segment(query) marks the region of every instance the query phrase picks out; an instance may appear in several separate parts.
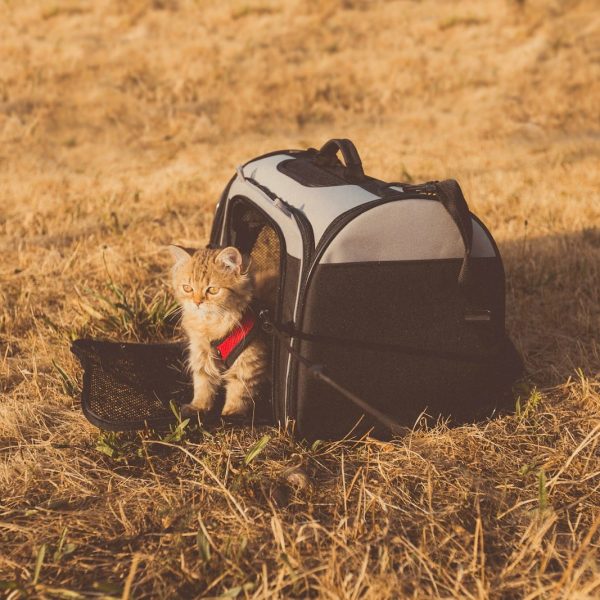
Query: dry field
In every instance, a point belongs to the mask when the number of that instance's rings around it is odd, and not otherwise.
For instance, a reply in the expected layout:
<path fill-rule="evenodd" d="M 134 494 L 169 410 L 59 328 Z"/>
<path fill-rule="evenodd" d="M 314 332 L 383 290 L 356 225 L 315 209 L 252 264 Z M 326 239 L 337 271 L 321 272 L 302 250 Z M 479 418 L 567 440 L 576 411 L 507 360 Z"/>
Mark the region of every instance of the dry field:
<path fill-rule="evenodd" d="M 500 598 L 599 598 L 600 594 L 600 14 L 595 0 L 382 1 L 372 0 L 194 0 L 0 0 L 0 594 L 10 598 Z M 389 180 L 459 179 L 471 206 L 496 235 L 507 266 L 508 329 L 527 361 L 528 384 L 521 387 L 517 414 L 461 428 L 416 426 L 411 435 L 390 443 L 366 440 L 310 446 L 277 429 L 182 431 L 170 436 L 103 436 L 83 418 L 77 401 L 81 371 L 68 349 L 71 338 L 86 335 L 115 339 L 157 340 L 171 335 L 163 322 L 168 303 L 165 243 L 206 243 L 216 199 L 238 163 L 271 149 L 316 146 L 335 136 L 355 139 L 369 173 Z"/>

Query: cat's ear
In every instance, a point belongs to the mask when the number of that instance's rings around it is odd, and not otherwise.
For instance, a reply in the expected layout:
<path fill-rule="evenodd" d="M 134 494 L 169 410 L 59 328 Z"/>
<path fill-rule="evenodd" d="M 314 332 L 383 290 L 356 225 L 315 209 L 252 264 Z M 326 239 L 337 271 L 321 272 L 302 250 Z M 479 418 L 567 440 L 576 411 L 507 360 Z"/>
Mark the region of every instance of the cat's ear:
<path fill-rule="evenodd" d="M 242 266 L 242 256 L 238 249 L 234 247 L 227 247 L 220 252 L 215 258 L 215 262 L 226 268 L 228 270 L 239 274 Z"/>
<path fill-rule="evenodd" d="M 177 245 L 169 245 L 168 247 L 176 265 L 182 263 L 187 262 L 191 257 L 194 251 Z"/>

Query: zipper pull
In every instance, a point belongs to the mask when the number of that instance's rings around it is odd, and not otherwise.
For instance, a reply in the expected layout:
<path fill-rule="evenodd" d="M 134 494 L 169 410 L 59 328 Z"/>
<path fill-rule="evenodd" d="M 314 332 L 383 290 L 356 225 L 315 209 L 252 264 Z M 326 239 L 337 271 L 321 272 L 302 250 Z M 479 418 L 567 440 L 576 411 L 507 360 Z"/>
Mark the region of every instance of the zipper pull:
<path fill-rule="evenodd" d="M 276 197 L 273 202 L 274 206 L 281 210 L 285 215 L 291 218 L 292 217 L 292 213 L 291 212 L 284 201 L 278 197 Z"/>

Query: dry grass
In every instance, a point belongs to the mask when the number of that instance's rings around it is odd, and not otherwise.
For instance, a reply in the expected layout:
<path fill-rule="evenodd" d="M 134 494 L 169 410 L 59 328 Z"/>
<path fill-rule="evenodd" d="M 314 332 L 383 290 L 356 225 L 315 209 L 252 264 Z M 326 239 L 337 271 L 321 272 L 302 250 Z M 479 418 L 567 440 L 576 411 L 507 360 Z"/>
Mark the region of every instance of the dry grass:
<path fill-rule="evenodd" d="M 0 581 L 7 598 L 321 597 L 326 598 L 595 598 L 600 594 L 600 177 L 599 170 L 600 19 L 595 1 L 498 0 L 482 2 L 328 0 L 219 2 L 208 0 L 3 0 L 0 6 Z M 339 134 L 355 139 L 370 173 L 388 179 L 459 178 L 473 209 L 487 222 L 500 243 L 507 269 L 509 330 L 524 354 L 534 388 L 523 393 L 518 414 L 473 427 L 422 429 L 390 445 L 368 440 L 309 446 L 276 429 L 194 431 L 183 427 L 171 438 L 102 436 L 83 419 L 76 402 L 79 371 L 67 345 L 78 334 L 149 340 L 171 333 L 161 325 L 168 312 L 162 246 L 168 242 L 205 243 L 215 200 L 237 164 L 266 150 L 319 144 Z M 114 300 L 122 291 L 137 316 L 125 317 Z M 266 434 L 271 437 L 259 453 L 250 451 Z"/>

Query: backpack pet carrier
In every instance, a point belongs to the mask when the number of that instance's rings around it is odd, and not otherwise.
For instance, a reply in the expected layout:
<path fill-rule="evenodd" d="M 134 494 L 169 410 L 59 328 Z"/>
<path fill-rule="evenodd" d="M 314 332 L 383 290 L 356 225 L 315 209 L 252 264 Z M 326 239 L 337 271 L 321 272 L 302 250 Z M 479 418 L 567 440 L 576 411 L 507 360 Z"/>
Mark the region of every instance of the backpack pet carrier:
<path fill-rule="evenodd" d="M 453 180 L 413 184 L 384 182 L 365 175 L 356 147 L 346 138 L 328 141 L 320 150 L 282 150 L 256 158 L 239 168 L 224 191 L 217 206 L 210 242 L 215 246 L 234 246 L 251 256 L 255 273 L 276 273 L 277 289 L 275 304 L 261 314 L 265 327 L 273 332 L 271 409 L 274 422 L 295 421 L 298 435 L 309 438 L 340 438 L 351 431 L 359 433 L 387 419 L 410 428 L 421 415 L 450 417 L 458 422 L 480 418 L 512 403 L 510 387 L 522 369 L 521 361 L 505 332 L 505 285 L 502 261 L 492 235 L 467 206 L 459 185 Z M 89 340 L 74 349 L 89 367 L 93 361 Z"/>

